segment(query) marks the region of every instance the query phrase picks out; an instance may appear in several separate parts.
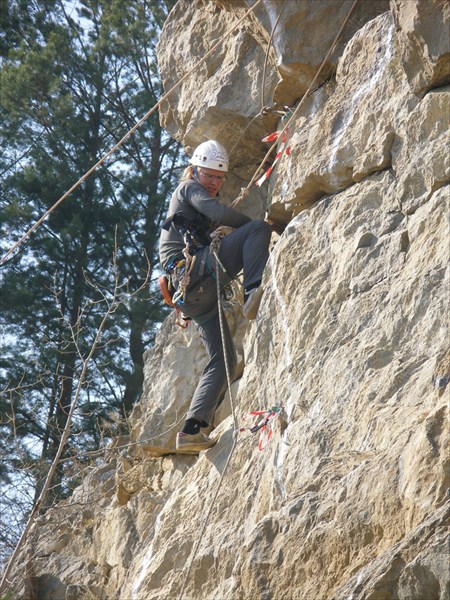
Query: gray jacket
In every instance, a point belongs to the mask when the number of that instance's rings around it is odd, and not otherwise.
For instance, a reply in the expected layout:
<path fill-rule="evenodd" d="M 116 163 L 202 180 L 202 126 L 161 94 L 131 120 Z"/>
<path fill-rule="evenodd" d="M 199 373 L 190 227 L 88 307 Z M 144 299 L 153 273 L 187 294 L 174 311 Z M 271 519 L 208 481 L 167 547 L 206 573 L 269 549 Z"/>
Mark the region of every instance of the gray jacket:
<path fill-rule="evenodd" d="M 210 197 L 202 185 L 193 180 L 188 180 L 180 183 L 173 194 L 168 208 L 167 223 L 177 213 L 181 213 L 184 217 L 192 221 L 198 219 L 202 215 L 208 219 L 211 229 L 221 225 L 225 225 L 237 228 L 249 222 L 250 218 L 236 210 L 229 207 Z M 182 234 L 178 230 L 172 221 L 167 229 L 162 228 L 159 245 L 159 253 L 161 265 L 163 270 L 173 257 L 180 255 L 185 245 Z"/>

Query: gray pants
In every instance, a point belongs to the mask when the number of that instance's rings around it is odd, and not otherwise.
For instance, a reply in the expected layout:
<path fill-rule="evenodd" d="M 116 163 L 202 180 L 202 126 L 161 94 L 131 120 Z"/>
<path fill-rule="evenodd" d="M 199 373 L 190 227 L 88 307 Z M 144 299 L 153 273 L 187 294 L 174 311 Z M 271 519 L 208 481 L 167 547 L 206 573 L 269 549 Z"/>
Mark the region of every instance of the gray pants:
<path fill-rule="evenodd" d="M 209 425 L 213 423 L 214 414 L 223 398 L 227 384 L 219 319 L 215 265 L 215 258 L 210 254 L 210 250 L 207 246 L 197 254 L 196 262 L 191 273 L 191 278 L 184 303 L 179 305 L 180 309 L 195 321 L 209 358 L 193 396 L 187 417 Z M 271 233 L 270 226 L 263 221 L 252 221 L 235 230 L 222 241 L 219 253 L 219 257 L 227 272 L 228 276 L 223 273 L 219 266 L 219 277 L 222 288 L 243 269 L 244 287 L 248 287 L 260 280 L 269 255 L 268 250 Z M 225 318 L 224 319 L 224 335 L 230 374 L 232 378 L 236 367 L 236 354 L 231 334 Z"/>

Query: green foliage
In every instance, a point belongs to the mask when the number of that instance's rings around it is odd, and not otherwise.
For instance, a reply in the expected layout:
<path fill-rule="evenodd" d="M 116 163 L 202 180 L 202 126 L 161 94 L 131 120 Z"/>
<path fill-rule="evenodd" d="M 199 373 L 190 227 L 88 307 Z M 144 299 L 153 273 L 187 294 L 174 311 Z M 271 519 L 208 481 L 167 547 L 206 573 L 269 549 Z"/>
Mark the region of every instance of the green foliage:
<path fill-rule="evenodd" d="M 45 221 L 2 269 L 0 303 L 2 334 L 2 357 L 0 361 L 0 449 L 9 456 L 9 462 L 0 464 L 0 477 L 14 481 L 20 469 L 27 469 L 37 483 L 55 453 L 80 374 L 81 366 L 91 347 L 95 333 L 117 284 L 123 301 L 113 318 L 97 351 L 75 418 L 75 426 L 66 452 L 89 450 L 124 427 L 116 415 L 126 418 L 140 394 L 143 374 L 142 353 L 152 341 L 165 311 L 155 287 L 158 234 L 169 194 L 174 184 L 173 173 L 179 158 L 179 145 L 163 134 L 156 111 L 115 155 L 77 188 Z M 1 248 L 2 254 L 132 127 L 161 96 L 155 57 L 156 38 L 172 3 L 155 0 L 85 0 L 74 3 L 8 1 L 0 19 L 8 33 L 0 39 L 0 52 L 4 59 L 1 75 L 0 128 L 3 142 L 0 157 Z M 70 488 L 62 468 L 55 495 L 68 493 Z M 117 282 L 112 264 L 114 254 L 121 281 Z"/>

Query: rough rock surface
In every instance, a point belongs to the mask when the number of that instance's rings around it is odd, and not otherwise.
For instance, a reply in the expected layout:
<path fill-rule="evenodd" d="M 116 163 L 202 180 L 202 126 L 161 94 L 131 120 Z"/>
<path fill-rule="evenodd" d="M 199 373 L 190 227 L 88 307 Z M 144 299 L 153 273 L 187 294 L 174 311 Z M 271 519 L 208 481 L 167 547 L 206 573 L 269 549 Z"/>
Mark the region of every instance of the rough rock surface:
<path fill-rule="evenodd" d="M 430 2 L 424 2 L 420 0 L 395 0 L 392 4 L 392 12 L 397 27 L 401 48 L 402 62 L 412 90 L 418 95 L 422 95 L 430 89 L 449 82 L 450 76 L 450 4 L 445 0 L 434 0 Z"/>
<path fill-rule="evenodd" d="M 262 197 L 254 194 L 243 208 L 256 215 L 263 208 L 286 227 L 273 250 L 263 278 L 265 290 L 257 320 L 246 324 L 236 303 L 227 311 L 242 356 L 242 377 L 232 385 L 237 420 L 242 425 L 249 410 L 283 407 L 264 450 L 258 450 L 258 436 L 244 431 L 233 444 L 233 422 L 227 400 L 216 420 L 219 443 L 198 458 L 168 454 L 201 368 L 204 354 L 193 327 L 183 334 L 168 317 L 154 347 L 147 352 L 145 392 L 132 417 L 130 437 L 117 440 L 69 500 L 44 515 L 36 525 L 13 576 L 14 598 L 32 600 L 104 599 L 109 600 L 213 600 L 443 600 L 449 597 L 448 524 L 449 444 L 448 414 L 450 372 L 449 321 L 449 137 L 448 4 L 439 0 L 391 0 L 390 10 L 359 23 L 359 29 L 346 38 L 338 57 L 335 77 L 306 99 L 291 126 L 291 155 L 282 157 Z M 283 3 L 264 0 L 258 14 L 205 69 L 198 82 L 201 91 L 208 75 L 208 95 L 195 105 L 189 85 L 179 91 L 163 120 L 188 147 L 214 134 L 230 148 L 236 139 L 235 123 L 252 115 L 255 90 L 250 73 L 260 72 L 266 49 L 269 15 Z M 211 2 L 178 2 L 164 30 L 175 32 L 166 48 L 160 43 L 162 70 L 171 63 L 173 79 L 204 50 L 191 42 L 194 28 L 206 43 L 220 36 L 250 3 L 218 0 Z M 275 47 L 270 57 L 270 101 L 281 80 L 276 68 L 280 50 Z M 282 61 L 318 65 L 322 55 L 306 58 L 292 46 Z M 229 191 L 248 175 L 251 165 L 235 161 Z M 261 147 L 257 130 L 245 142 L 248 154 L 259 158 Z M 280 27 L 280 34 L 302 20 L 291 12 L 305 2 L 289 3 L 289 18 Z M 290 81 L 285 71 L 282 85 L 294 90 L 298 82 Z M 329 9 L 330 1 L 316 4 Z"/>
<path fill-rule="evenodd" d="M 219 48 L 172 94 L 162 107 L 161 125 L 175 138 L 181 140 L 189 155 L 198 144 L 207 139 L 221 139 L 229 152 L 233 170 L 222 190 L 234 198 L 253 173 L 267 150 L 261 139 L 276 128 L 276 118 L 273 113 L 261 114 L 262 106 L 290 105 L 303 95 L 317 72 L 352 4 L 351 0 L 334 1 L 324 0 L 264 0 L 238 31 L 226 38 Z M 193 67 L 227 30 L 231 29 L 254 3 L 232 0 L 179 0 L 165 25 L 158 45 L 159 69 L 166 91 L 170 88 Z M 333 53 L 325 65 L 318 83 L 332 76 L 344 44 L 361 25 L 389 8 L 388 0 L 372 0 L 360 2 Z M 262 217 L 251 207 L 265 205 L 265 191 L 252 188 L 250 198 L 242 208 L 252 217 Z"/>

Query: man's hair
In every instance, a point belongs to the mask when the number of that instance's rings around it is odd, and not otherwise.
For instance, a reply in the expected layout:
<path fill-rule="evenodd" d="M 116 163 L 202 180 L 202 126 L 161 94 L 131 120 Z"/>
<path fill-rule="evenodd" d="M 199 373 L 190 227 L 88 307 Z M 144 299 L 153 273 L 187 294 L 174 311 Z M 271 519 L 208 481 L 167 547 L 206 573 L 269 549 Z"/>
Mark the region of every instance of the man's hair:
<path fill-rule="evenodd" d="M 196 168 L 192 165 L 188 165 L 184 170 L 180 179 L 180 181 L 184 181 L 189 180 L 194 178 L 194 168 Z"/>

